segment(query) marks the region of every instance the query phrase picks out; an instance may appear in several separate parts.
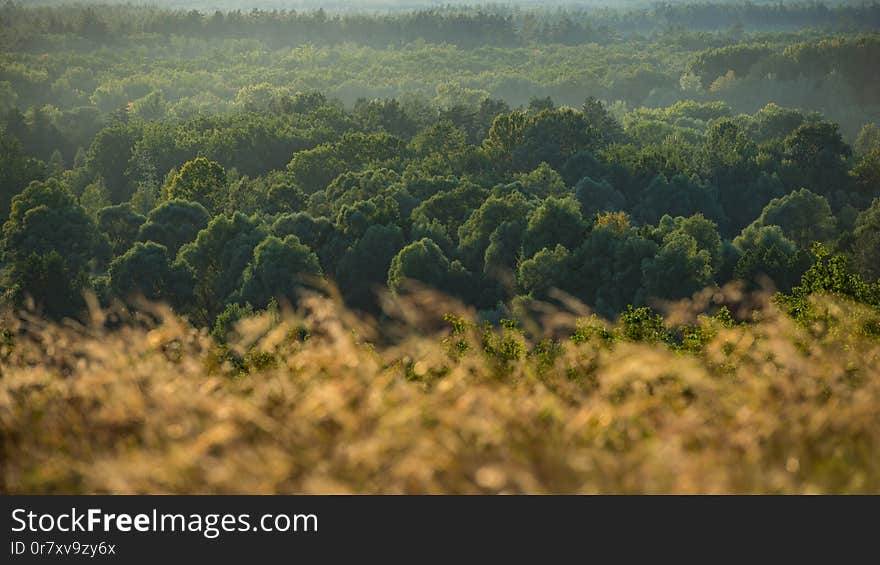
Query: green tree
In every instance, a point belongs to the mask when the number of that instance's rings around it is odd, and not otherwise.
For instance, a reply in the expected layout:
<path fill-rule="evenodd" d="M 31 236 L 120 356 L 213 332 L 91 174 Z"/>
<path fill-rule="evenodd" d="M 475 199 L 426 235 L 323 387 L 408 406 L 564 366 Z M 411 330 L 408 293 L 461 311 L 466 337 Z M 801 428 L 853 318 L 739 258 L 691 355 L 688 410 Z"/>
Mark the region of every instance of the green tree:
<path fill-rule="evenodd" d="M 350 205 L 343 205 L 336 218 L 336 227 L 341 233 L 350 238 L 356 239 L 362 236 L 370 226 L 377 225 L 398 224 L 400 220 L 399 208 L 397 202 L 391 197 L 376 196 L 367 200 L 362 200 Z"/>
<path fill-rule="evenodd" d="M 658 343 L 672 343 L 672 337 L 665 325 L 662 316 L 654 312 L 647 306 L 635 307 L 629 304 L 625 311 L 621 313 L 619 323 L 619 332 L 624 339 L 637 342 Z"/>
<path fill-rule="evenodd" d="M 564 290 L 569 289 L 570 252 L 562 244 L 558 244 L 551 250 L 546 247 L 535 253 L 532 257 L 521 262 L 518 267 L 516 279 L 519 287 L 523 292 L 535 298 L 540 299 L 546 298 L 549 291 L 554 288 Z"/>
<path fill-rule="evenodd" d="M 168 189 L 168 198 L 173 199 L 179 199 L 192 201 L 200 203 L 208 210 L 215 210 L 224 201 L 227 182 L 226 173 L 220 164 L 203 157 L 199 157 L 182 165 L 179 171 L 172 181 Z"/>
<path fill-rule="evenodd" d="M 183 246 L 178 255 L 178 262 L 184 263 L 192 272 L 195 280 L 194 293 L 194 303 L 189 310 L 201 324 L 210 325 L 218 313 L 222 311 L 234 292 L 242 288 L 242 274 L 253 258 L 254 249 L 266 236 L 265 230 L 256 218 L 249 218 L 237 212 L 233 217 L 221 216 L 215 217 L 204 230 L 200 231 L 194 241 Z"/>
<path fill-rule="evenodd" d="M 558 173 L 546 163 L 541 163 L 537 168 L 530 172 L 516 175 L 517 179 L 525 192 L 539 198 L 545 198 L 549 196 L 561 197 L 565 195 L 568 191 L 564 181 Z"/>
<path fill-rule="evenodd" d="M 5 220 L 9 214 L 11 201 L 14 196 L 26 188 L 31 181 L 44 180 L 47 174 L 47 167 L 42 161 L 28 156 L 24 152 L 19 142 L 14 138 L 4 135 L 0 135 L 0 220 Z"/>
<path fill-rule="evenodd" d="M 708 251 L 714 271 L 716 271 L 721 267 L 723 249 L 722 240 L 716 228 L 716 224 L 706 218 L 700 213 L 686 218 L 680 216 L 673 218 L 667 215 L 661 219 L 654 236 L 659 242 L 665 242 L 668 237 L 677 232 L 684 233 L 694 238 L 699 249 Z"/>
<path fill-rule="evenodd" d="M 234 101 L 234 106 L 246 112 L 255 112 L 262 113 L 279 112 L 283 110 L 285 106 L 292 105 L 293 101 L 285 90 L 281 88 L 275 87 L 268 83 L 264 82 L 261 83 L 249 85 L 242 88 L 236 93 Z"/>
<path fill-rule="evenodd" d="M 392 170 L 382 168 L 376 169 L 370 168 L 365 171 L 344 173 L 332 181 L 323 192 L 325 203 L 322 212 L 334 215 L 338 213 L 343 205 L 354 205 L 361 201 L 370 199 L 377 196 L 391 196 L 390 188 L 400 182 L 400 175 Z"/>
<path fill-rule="evenodd" d="M 137 132 L 133 127 L 126 124 L 116 124 L 99 131 L 88 150 L 86 166 L 95 176 L 100 176 L 105 182 L 109 192 L 110 204 L 120 203 L 129 199 L 133 191 L 126 174 L 128 165 L 134 148 Z"/>
<path fill-rule="evenodd" d="M 99 177 L 94 181 L 85 186 L 82 193 L 79 198 L 79 202 L 88 216 L 96 219 L 99 211 L 111 205 L 110 195 L 102 178 Z"/>
<path fill-rule="evenodd" d="M 792 187 L 805 187 L 816 193 L 830 196 L 836 192 L 846 192 L 849 178 L 846 173 L 846 159 L 852 154 L 852 150 L 843 140 L 837 124 L 825 122 L 810 122 L 800 126 L 784 140 L 784 154 L 788 185 Z"/>
<path fill-rule="evenodd" d="M 131 103 L 129 112 L 133 117 L 144 120 L 159 120 L 165 115 L 167 106 L 164 95 L 161 90 L 155 90 L 147 95 Z"/>
<path fill-rule="evenodd" d="M 257 309 L 263 309 L 274 299 L 296 305 L 297 295 L 302 288 L 314 288 L 315 279 L 322 274 L 317 256 L 294 236 L 288 236 L 283 239 L 268 235 L 253 251 L 253 260 L 244 271 L 239 296 L 241 301 L 247 302 Z"/>
<path fill-rule="evenodd" d="M 417 155 L 424 157 L 435 155 L 448 156 L 463 151 L 467 143 L 467 134 L 448 120 L 441 120 L 431 124 L 418 133 L 411 142 L 411 146 Z"/>
<path fill-rule="evenodd" d="M 777 299 L 796 320 L 807 322 L 813 318 L 814 312 L 808 297 L 815 294 L 830 294 L 869 305 L 875 308 L 880 308 L 880 284 L 866 282 L 857 274 L 851 271 L 846 257 L 840 254 L 832 255 L 822 244 L 815 244 L 812 250 L 815 260 L 802 276 L 799 285 L 795 286 L 788 295 L 777 295 Z"/>
<path fill-rule="evenodd" d="M 464 296 L 468 277 L 468 273 L 458 261 L 450 261 L 435 242 L 427 238 L 423 238 L 404 247 L 392 260 L 389 268 L 387 280 L 388 286 L 392 292 L 397 293 L 403 292 L 408 281 L 415 281 L 427 286 L 455 296 Z"/>
<path fill-rule="evenodd" d="M 803 271 L 798 251 L 789 248 L 783 245 L 767 245 L 763 243 L 739 258 L 735 266 L 734 277 L 739 280 L 747 283 L 747 288 L 752 289 L 769 287 L 787 291 L 796 283 L 798 275 Z"/>
<path fill-rule="evenodd" d="M 719 203 L 716 189 L 712 186 L 703 184 L 694 179 L 690 179 L 684 175 L 678 174 L 668 180 L 662 175 L 656 176 L 642 193 L 639 202 L 633 207 L 633 216 L 645 223 L 656 224 L 663 215 L 688 217 L 699 212 L 720 226 L 725 226 L 727 219 Z"/>
<path fill-rule="evenodd" d="M 525 222 L 533 206 L 519 192 L 515 192 L 511 195 L 503 198 L 492 196 L 485 200 L 480 207 L 473 211 L 468 219 L 458 230 L 459 251 L 465 264 L 472 270 L 482 269 L 482 263 L 486 250 L 490 243 L 490 238 L 500 225 L 506 222 L 526 223 Z"/>
<path fill-rule="evenodd" d="M 712 258 L 708 250 L 700 249 L 696 239 L 683 231 L 674 231 L 667 236 L 654 259 L 644 262 L 643 269 L 645 292 L 646 296 L 667 299 L 679 299 L 688 297 L 712 282 Z"/>
<path fill-rule="evenodd" d="M 112 294 L 122 299 L 134 298 L 140 296 L 153 301 L 166 301 L 176 306 L 186 304 L 191 295 L 193 284 L 192 273 L 181 264 L 174 264 L 166 248 L 162 245 L 152 242 L 137 242 L 123 254 L 117 257 L 111 262 L 108 270 L 109 278 L 109 287 Z"/>
<path fill-rule="evenodd" d="M 403 231 L 396 225 L 371 225 L 364 233 L 346 252 L 340 261 L 336 273 L 338 283 L 348 306 L 372 312 L 378 312 L 377 290 L 385 286 L 392 259 L 404 246 Z"/>
<path fill-rule="evenodd" d="M 201 204 L 178 199 L 172 199 L 164 202 L 151 211 L 145 222 L 141 226 L 138 233 L 137 239 L 144 242 L 149 241 L 155 242 L 166 247 L 170 256 L 175 257 L 181 247 L 185 244 L 195 240 L 199 232 L 207 226 L 211 218 L 208 212 Z"/>
<path fill-rule="evenodd" d="M 815 241 L 826 242 L 832 238 L 836 229 L 836 222 L 828 202 L 823 196 L 814 193 L 807 189 L 803 188 L 780 198 L 776 198 L 766 205 L 761 214 L 754 222 L 757 226 L 779 225 L 787 237 L 803 248 L 810 248 Z"/>
<path fill-rule="evenodd" d="M 869 196 L 880 194 L 880 147 L 876 147 L 863 156 L 851 171 L 856 186 L 862 194 Z"/>
<path fill-rule="evenodd" d="M 854 146 L 856 153 L 863 156 L 868 154 L 875 150 L 880 150 L 880 125 L 873 123 L 868 123 L 863 126 L 856 139 Z"/>
<path fill-rule="evenodd" d="M 713 123 L 707 130 L 705 145 L 697 156 L 701 176 L 716 186 L 721 187 L 746 183 L 754 178 L 757 173 L 757 165 L 755 158 L 757 151 L 757 145 L 750 140 L 736 123 L 730 119 L 722 119 Z"/>
<path fill-rule="evenodd" d="M 599 213 L 621 211 L 626 208 L 626 198 L 605 180 L 596 181 L 586 175 L 575 185 L 575 195 L 581 206 L 582 215 L 586 218 L 594 218 Z"/>
<path fill-rule="evenodd" d="M 859 214 L 853 234 L 852 253 L 857 270 L 867 281 L 877 281 L 880 277 L 880 198 L 874 200 L 871 206 Z"/>
<path fill-rule="evenodd" d="M 81 304 L 81 293 L 88 281 L 89 264 L 92 259 L 102 257 L 108 245 L 70 192 L 54 178 L 44 182 L 35 181 L 13 199 L 9 217 L 3 226 L 0 244 L 8 270 L 9 285 L 18 304 L 29 295 L 39 308 L 44 308 L 47 315 L 58 317 L 75 314 Z"/>
<path fill-rule="evenodd" d="M 360 121 L 369 131 L 382 130 L 405 139 L 412 137 L 416 133 L 417 125 L 406 113 L 400 103 L 395 99 L 379 99 L 367 100 L 362 98 L 356 101 L 353 111 L 354 117 Z"/>
<path fill-rule="evenodd" d="M 799 277 L 809 263 L 808 258 L 794 242 L 785 236 L 781 228 L 775 225 L 765 226 L 750 225 L 732 242 L 737 254 L 736 262 L 733 274 L 735 278 L 746 282 L 750 288 L 760 288 L 767 277 L 778 289 L 787 290 L 797 283 Z"/>
<path fill-rule="evenodd" d="M 754 124 L 750 131 L 751 138 L 758 142 L 762 142 L 774 139 L 784 139 L 805 122 L 805 115 L 800 111 L 795 109 L 783 108 L 774 103 L 769 103 L 753 115 Z"/>
<path fill-rule="evenodd" d="M 140 229 L 146 218 L 134 212 L 129 203 L 106 207 L 100 210 L 97 215 L 97 229 L 106 236 L 110 244 L 113 256 L 117 256 L 128 250 L 136 240 Z"/>
<path fill-rule="evenodd" d="M 569 249 L 575 249 L 582 243 L 588 226 L 581 213 L 578 201 L 571 197 L 559 199 L 550 196 L 537 208 L 529 216 L 527 229 L 525 233 L 523 243 L 525 255 L 530 256 L 544 248 L 554 248 L 558 243 Z"/>
<path fill-rule="evenodd" d="M 572 284 L 569 290 L 572 294 L 593 308 L 601 315 L 612 317 L 622 310 L 626 305 L 643 303 L 643 293 L 644 281 L 643 264 L 654 259 L 658 248 L 657 243 L 640 235 L 636 229 L 629 226 L 627 217 L 622 214 L 606 214 L 598 218 L 596 225 L 582 245 L 573 252 L 572 265 Z"/>

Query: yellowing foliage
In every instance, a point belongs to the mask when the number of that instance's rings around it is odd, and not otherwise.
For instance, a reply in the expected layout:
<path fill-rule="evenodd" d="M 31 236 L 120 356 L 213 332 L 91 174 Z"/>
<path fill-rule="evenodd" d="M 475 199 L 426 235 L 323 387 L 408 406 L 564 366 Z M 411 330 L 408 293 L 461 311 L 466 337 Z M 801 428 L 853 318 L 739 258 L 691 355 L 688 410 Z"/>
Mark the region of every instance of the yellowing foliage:
<path fill-rule="evenodd" d="M 824 300 L 816 304 L 821 322 L 807 328 L 766 305 L 753 323 L 722 327 L 700 351 L 682 354 L 662 345 L 587 338 L 550 346 L 547 336 L 534 344 L 509 325 L 488 340 L 475 325 L 451 316 L 455 332 L 430 330 L 447 305 L 427 295 L 414 295 L 397 305 L 381 333 L 323 297 L 304 298 L 297 314 L 246 319 L 238 325 L 231 351 L 265 360 L 244 376 L 237 373 L 206 335 L 162 309 L 152 313 L 153 324 L 138 318 L 112 330 L 103 330 L 106 313 L 95 311 L 93 328 L 5 319 L 15 344 L 0 357 L 0 490 L 9 493 L 850 493 L 880 491 L 880 342 L 862 331 L 871 313 L 851 304 Z M 576 316 L 555 312 L 536 327 L 575 327 Z M 492 356 L 514 343 L 525 355 Z"/>

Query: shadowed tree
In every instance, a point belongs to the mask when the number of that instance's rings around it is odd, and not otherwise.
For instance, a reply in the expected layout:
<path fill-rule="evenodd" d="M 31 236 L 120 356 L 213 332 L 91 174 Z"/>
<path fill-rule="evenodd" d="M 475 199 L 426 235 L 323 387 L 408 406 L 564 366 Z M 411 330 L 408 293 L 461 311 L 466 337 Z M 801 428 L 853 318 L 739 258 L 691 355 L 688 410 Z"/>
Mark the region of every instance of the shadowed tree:
<path fill-rule="evenodd" d="M 610 114 L 603 103 L 594 97 L 590 95 L 581 107 L 581 111 L 585 118 L 593 135 L 599 139 L 600 144 L 604 145 L 612 143 L 622 143 L 625 137 L 622 125 Z"/>
<path fill-rule="evenodd" d="M 665 238 L 654 259 L 644 262 L 643 269 L 645 296 L 673 300 L 687 297 L 711 283 L 712 279 L 712 258 L 708 251 L 700 248 L 695 238 L 682 231 L 675 231 Z"/>
<path fill-rule="evenodd" d="M 265 230 L 256 218 L 249 218 L 237 212 L 233 217 L 219 216 L 214 218 L 205 229 L 200 232 L 195 241 L 184 245 L 180 250 L 177 261 L 183 263 L 192 270 L 195 281 L 193 304 L 190 309 L 193 315 L 203 324 L 210 325 L 218 313 L 222 311 L 230 296 L 242 287 L 242 274 L 253 258 L 254 248 L 265 238 Z"/>
<path fill-rule="evenodd" d="M 435 220 L 445 228 L 448 236 L 457 242 L 459 227 L 468 219 L 472 212 L 482 204 L 487 194 L 486 190 L 471 182 L 465 181 L 451 190 L 445 190 L 435 194 L 423 202 L 413 210 L 411 217 L 414 224 L 429 225 Z"/>
<path fill-rule="evenodd" d="M 544 248 L 552 248 L 559 244 L 563 245 L 566 249 L 576 249 L 583 241 L 588 226 L 581 213 L 578 201 L 572 197 L 562 198 L 549 197 L 537 208 L 531 213 L 523 242 L 525 256 L 530 256 Z"/>
<path fill-rule="evenodd" d="M 289 235 L 294 235 L 302 242 L 314 250 L 320 249 L 328 240 L 334 231 L 334 224 L 324 217 L 316 218 L 306 212 L 298 212 L 291 214 L 285 214 L 278 217 L 272 226 L 272 233 L 282 239 Z"/>
<path fill-rule="evenodd" d="M 98 231 L 70 192 L 54 178 L 44 182 L 35 181 L 13 199 L 9 217 L 3 226 L 0 244 L 7 267 L 8 284 L 18 304 L 27 296 L 32 297 L 37 305 L 49 316 L 58 317 L 76 314 L 82 306 L 81 292 L 88 282 L 89 263 L 96 258 L 103 258 L 109 247 L 107 241 Z"/>
<path fill-rule="evenodd" d="M 134 127 L 124 124 L 116 124 L 99 131 L 88 150 L 86 165 L 93 175 L 103 178 L 108 190 L 111 204 L 120 203 L 129 199 L 133 191 L 126 173 L 135 143 L 137 133 Z"/>
<path fill-rule="evenodd" d="M 596 224 L 583 244 L 573 254 L 572 263 L 573 277 L 570 292 L 602 315 L 612 318 L 628 304 L 638 304 L 643 302 L 643 274 L 642 265 L 655 257 L 658 246 L 655 242 L 640 235 L 636 229 L 630 226 L 628 217 L 623 213 L 607 213 L 598 217 Z"/>
<path fill-rule="evenodd" d="M 27 156 L 24 152 L 19 142 L 14 138 L 0 134 L 0 221 L 5 221 L 9 214 L 11 201 L 14 196 L 26 188 L 31 181 L 46 179 L 47 171 L 46 164 L 37 159 Z"/>
<path fill-rule="evenodd" d="M 512 273 L 521 254 L 523 236 L 527 226 L 524 220 L 517 221 L 505 221 L 492 232 L 489 238 L 489 242 L 484 254 L 483 265 L 483 273 L 495 277 Z"/>
<path fill-rule="evenodd" d="M 557 244 L 552 251 L 545 247 L 536 253 L 530 258 L 521 262 L 518 268 L 516 278 L 518 287 L 525 293 L 537 299 L 545 299 L 549 291 L 555 288 L 565 290 L 569 289 L 569 273 L 571 254 L 563 245 Z"/>
<path fill-rule="evenodd" d="M 520 134 L 520 140 L 512 149 L 510 157 L 515 169 L 522 171 L 532 170 L 544 161 L 558 171 L 570 156 L 580 151 L 598 148 L 601 144 L 598 134 L 589 128 L 589 124 L 583 114 L 568 107 L 554 110 L 544 110 L 526 118 L 526 123 Z"/>
<path fill-rule="evenodd" d="M 816 193 L 831 196 L 838 192 L 847 192 L 849 183 L 845 161 L 852 153 L 851 148 L 843 141 L 837 124 L 825 122 L 810 122 L 802 125 L 784 140 L 784 169 L 788 185 L 792 188 L 805 187 Z"/>
<path fill-rule="evenodd" d="M 733 246 L 738 254 L 733 274 L 736 279 L 743 281 L 751 288 L 759 288 L 769 279 L 777 289 L 786 291 L 796 284 L 801 274 L 809 265 L 809 255 L 793 241 L 785 236 L 782 229 L 778 225 L 760 226 L 753 224 L 743 230 L 741 234 L 733 240 Z"/>
<path fill-rule="evenodd" d="M 152 241 L 166 247 L 170 256 L 175 257 L 182 246 L 187 243 L 194 241 L 199 232 L 207 226 L 210 220 L 210 215 L 201 204 L 184 200 L 176 199 L 164 202 L 151 211 L 146 221 L 139 229 L 138 241 Z"/>
<path fill-rule="evenodd" d="M 730 236 L 734 235 L 760 215 L 763 209 L 772 199 L 782 197 L 785 193 L 784 185 L 778 176 L 762 172 L 753 180 L 738 184 L 728 184 L 720 185 L 719 192 L 719 199 L 724 210 L 729 219 L 726 235 Z"/>
<path fill-rule="evenodd" d="M 100 231 L 105 234 L 110 244 L 113 256 L 120 255 L 129 249 L 135 241 L 142 225 L 147 220 L 143 216 L 134 212 L 128 202 L 118 205 L 106 207 L 100 210 L 97 215 L 97 226 Z"/>
<path fill-rule="evenodd" d="M 605 167 L 598 161 L 593 153 L 586 151 L 580 151 L 575 153 L 567 159 L 559 171 L 563 179 L 567 186 L 575 186 L 583 177 L 590 177 L 593 179 L 599 179 L 603 178 Z"/>
<path fill-rule="evenodd" d="M 454 296 L 465 297 L 468 273 L 458 261 L 450 261 L 443 253 L 436 243 L 426 237 L 404 247 L 393 259 L 389 268 L 387 280 L 388 286 L 392 292 L 397 293 L 402 292 L 407 281 L 416 281 L 422 284 Z"/>
<path fill-rule="evenodd" d="M 317 256 L 294 236 L 288 236 L 282 239 L 270 235 L 253 250 L 253 260 L 244 271 L 239 296 L 240 300 L 250 304 L 256 309 L 265 308 L 273 299 L 295 305 L 297 301 L 297 293 L 304 288 L 314 288 L 314 279 L 321 276 L 321 270 Z"/>
<path fill-rule="evenodd" d="M 459 250 L 464 263 L 472 270 L 482 270 L 482 262 L 491 236 L 502 223 L 509 222 L 516 222 L 524 224 L 533 206 L 519 192 L 515 192 L 511 195 L 503 198 L 493 196 L 489 198 L 478 208 L 473 212 L 465 223 L 458 229 L 459 245 Z"/>
<path fill-rule="evenodd" d="M 724 226 L 726 222 L 726 217 L 720 205 L 715 188 L 679 174 L 668 180 L 662 175 L 656 176 L 642 193 L 639 201 L 633 209 L 633 216 L 644 223 L 656 224 L 663 215 L 688 217 L 696 213 L 700 213 L 720 226 Z"/>
<path fill-rule="evenodd" d="M 852 254 L 855 260 L 855 265 L 863 277 L 870 282 L 880 280 L 880 199 L 875 199 L 868 209 L 859 214 L 856 224 L 852 246 Z"/>
<path fill-rule="evenodd" d="M 596 181 L 589 177 L 583 177 L 577 184 L 575 188 L 575 196 L 580 204 L 583 216 L 587 219 L 593 219 L 599 213 L 621 211 L 626 208 L 626 199 L 620 192 L 615 190 L 606 180 Z"/>
<path fill-rule="evenodd" d="M 124 300 L 140 296 L 153 301 L 164 301 L 176 306 L 185 305 L 192 293 L 193 281 L 191 272 L 180 264 L 173 263 L 167 249 L 162 245 L 152 242 L 138 242 L 126 252 L 112 261 L 109 267 L 109 288 L 114 295 Z"/>
<path fill-rule="evenodd" d="M 371 225 L 365 232 L 346 252 L 340 261 L 336 273 L 337 281 L 347 304 L 352 307 L 373 312 L 378 312 L 377 291 L 386 284 L 391 261 L 404 245 L 403 231 L 396 225 Z"/>

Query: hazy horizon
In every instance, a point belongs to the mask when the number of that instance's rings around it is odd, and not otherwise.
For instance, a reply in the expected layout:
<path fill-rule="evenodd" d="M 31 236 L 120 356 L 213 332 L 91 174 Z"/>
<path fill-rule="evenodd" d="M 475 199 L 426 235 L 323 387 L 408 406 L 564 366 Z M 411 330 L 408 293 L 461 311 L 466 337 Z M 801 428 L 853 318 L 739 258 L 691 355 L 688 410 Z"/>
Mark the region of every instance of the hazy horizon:
<path fill-rule="evenodd" d="M 652 0 L 555 0 L 550 2 L 538 0 L 507 0 L 499 2 L 466 0 L 248 0 L 244 1 L 228 0 L 29 0 L 24 2 L 11 0 L 15 4 L 30 6 L 74 5 L 78 4 L 150 6 L 177 9 L 193 9 L 202 11 L 248 9 L 324 9 L 336 11 L 413 10 L 430 8 L 471 7 L 499 8 L 504 7 L 583 9 L 629 9 L 642 7 L 646 8 L 662 5 L 689 4 L 775 4 L 790 5 L 807 4 L 801 0 L 752 0 L 748 2 L 741 0 L 709 0 L 702 2 L 691 0 L 668 0 L 664 2 Z M 872 4 L 863 0 L 827 0 L 816 3 L 828 6 Z"/>

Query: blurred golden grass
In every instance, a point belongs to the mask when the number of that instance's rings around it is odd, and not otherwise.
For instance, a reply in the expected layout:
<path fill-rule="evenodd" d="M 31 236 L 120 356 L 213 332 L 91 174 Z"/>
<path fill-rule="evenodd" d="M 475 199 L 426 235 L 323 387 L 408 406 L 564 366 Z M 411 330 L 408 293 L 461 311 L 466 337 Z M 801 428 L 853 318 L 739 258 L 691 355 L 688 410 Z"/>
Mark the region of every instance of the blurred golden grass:
<path fill-rule="evenodd" d="M 755 323 L 720 329 L 702 351 L 692 355 L 645 343 L 567 343 L 551 358 L 534 353 L 506 360 L 486 355 L 477 329 L 452 337 L 435 322 L 456 306 L 425 292 L 389 304 L 389 316 L 379 327 L 344 311 L 334 299 L 305 297 L 298 312 L 252 318 L 239 324 L 234 352 L 264 352 L 260 368 L 241 376 L 206 335 L 160 307 L 105 331 L 105 313 L 94 309 L 90 327 L 5 316 L 0 323 L 16 335 L 14 347 L 0 354 L 0 490 L 9 493 L 851 493 L 880 491 L 880 342 L 860 331 L 869 313 L 852 304 L 821 299 L 824 324 L 803 328 L 765 303 Z M 573 326 L 578 313 L 549 312 L 534 328 Z M 527 352 L 536 350 L 526 338 L 515 334 Z M 468 345 L 450 356 L 455 339 Z"/>

